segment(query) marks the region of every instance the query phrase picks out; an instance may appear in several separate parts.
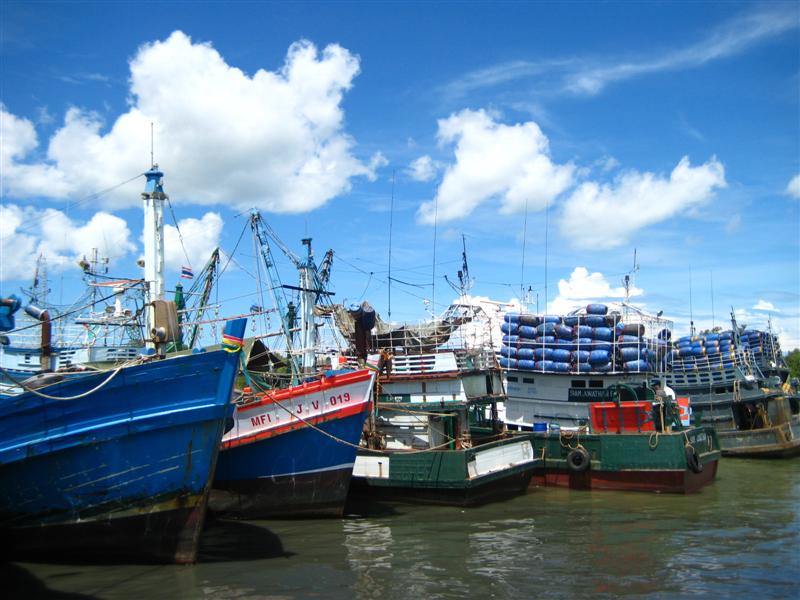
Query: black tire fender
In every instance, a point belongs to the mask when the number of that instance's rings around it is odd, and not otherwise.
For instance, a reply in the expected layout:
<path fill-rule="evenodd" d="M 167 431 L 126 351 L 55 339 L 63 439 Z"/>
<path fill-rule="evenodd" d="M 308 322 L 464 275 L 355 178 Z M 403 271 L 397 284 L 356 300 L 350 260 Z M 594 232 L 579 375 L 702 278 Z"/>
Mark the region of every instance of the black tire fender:
<path fill-rule="evenodd" d="M 701 473 L 703 470 L 703 466 L 700 460 L 697 452 L 692 445 L 685 445 L 685 452 L 686 462 L 688 467 L 692 472 L 697 473 Z"/>
<path fill-rule="evenodd" d="M 589 454 L 583 447 L 573 449 L 569 452 L 566 459 L 567 465 L 569 470 L 577 473 L 586 471 L 590 465 L 590 458 Z"/>

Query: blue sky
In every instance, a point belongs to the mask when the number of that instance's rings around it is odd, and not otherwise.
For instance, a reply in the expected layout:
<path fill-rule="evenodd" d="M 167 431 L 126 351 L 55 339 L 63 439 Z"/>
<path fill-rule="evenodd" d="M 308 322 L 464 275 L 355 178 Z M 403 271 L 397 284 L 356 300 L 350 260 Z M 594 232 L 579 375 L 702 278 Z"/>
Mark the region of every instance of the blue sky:
<path fill-rule="evenodd" d="M 461 234 L 465 235 L 476 295 L 509 301 L 529 287 L 556 312 L 596 300 L 619 299 L 622 278 L 638 256 L 634 301 L 672 317 L 679 332 L 688 329 L 690 278 L 694 321 L 699 325 L 724 324 L 731 306 L 750 326 L 763 326 L 770 315 L 787 348 L 800 346 L 800 10 L 797 2 L 509 3 L 235 3 L 5 2 L 0 7 L 2 110 L 2 221 L 0 225 L 0 291 L 10 293 L 28 282 L 36 254 L 46 252 L 55 289 L 66 298 L 82 289 L 76 260 L 92 246 L 112 257 L 113 273 L 137 277 L 136 260 L 140 254 L 142 177 L 121 185 L 150 167 L 150 122 L 155 127 L 155 150 L 192 264 L 197 271 L 215 243 L 231 253 L 246 223 L 242 211 L 255 204 L 286 243 L 300 253 L 299 238 L 311 235 L 319 257 L 329 247 L 336 251 L 332 279 L 337 301 L 370 300 L 384 316 L 388 309 L 388 224 L 392 221 L 392 277 L 392 319 L 423 319 L 431 302 L 438 313 L 455 297 L 442 276 L 453 278 L 460 264 Z M 247 233 L 218 293 L 227 314 L 245 311 L 254 300 L 253 247 Z M 185 257 L 172 229 L 167 254 L 171 286 Z M 286 264 L 283 279 L 295 279 Z"/>

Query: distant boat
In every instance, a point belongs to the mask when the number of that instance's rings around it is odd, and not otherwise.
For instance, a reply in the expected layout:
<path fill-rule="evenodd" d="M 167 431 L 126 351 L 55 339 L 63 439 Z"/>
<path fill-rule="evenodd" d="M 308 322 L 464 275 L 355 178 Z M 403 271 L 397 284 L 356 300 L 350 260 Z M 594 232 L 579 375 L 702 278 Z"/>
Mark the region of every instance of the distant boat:
<path fill-rule="evenodd" d="M 144 344 L 141 335 L 141 327 L 133 311 L 122 306 L 122 294 L 141 287 L 142 279 L 98 280 L 97 266 L 106 262 L 98 258 L 95 250 L 91 261 L 81 260 L 86 288 L 83 294 L 70 305 L 60 306 L 52 304 L 48 298 L 47 262 L 44 255 L 38 256 L 31 286 L 21 291 L 28 298 L 24 303 L 24 312 L 20 312 L 16 331 L 9 336 L 9 343 L 0 346 L 0 382 L 8 383 L 9 379 L 3 372 L 16 379 L 26 378 L 41 372 L 67 369 L 80 365 L 92 365 L 99 368 L 106 368 L 114 364 L 135 358 Z M 95 313 L 96 304 L 103 304 L 105 310 Z"/>
<path fill-rule="evenodd" d="M 800 456 L 800 408 L 795 391 L 787 380 L 788 371 L 782 361 L 776 339 L 768 332 L 738 330 L 734 314 L 731 314 L 733 330 L 683 337 L 676 342 L 669 371 L 665 375 L 665 381 L 678 395 L 690 397 L 693 411 L 699 421 L 714 428 L 718 433 L 723 454 L 731 457 L 780 458 Z"/>
<path fill-rule="evenodd" d="M 9 344 L 0 345 L 0 384 L 10 380 L 3 372 L 16 379 L 26 378 L 42 372 L 83 368 L 108 368 L 118 363 L 134 359 L 145 345 L 143 324 L 138 307 L 145 303 L 144 279 L 111 278 L 107 274 L 107 259 L 99 258 L 96 248 L 88 261 L 85 257 L 79 264 L 84 270 L 85 289 L 81 296 L 69 305 L 54 305 L 48 299 L 47 269 L 44 254 L 38 257 L 32 285 L 21 292 L 28 297 L 15 332 L 8 338 Z M 181 331 L 177 341 L 166 347 L 167 352 L 191 349 L 197 346 L 199 326 L 208 307 L 208 300 L 218 267 L 219 251 L 217 247 L 185 295 L 181 282 L 175 285 L 175 299 L 179 324 L 186 320 L 185 342 Z"/>
<path fill-rule="evenodd" d="M 227 321 L 221 350 L 164 358 L 161 354 L 178 336 L 176 305 L 161 298 L 163 290 L 163 175 L 155 165 L 145 173 L 145 271 L 148 336 L 145 353 L 106 370 L 48 371 L 21 381 L 2 368 L 12 382 L 0 396 L 0 535 L 5 553 L 14 557 L 54 555 L 60 559 L 121 557 L 166 562 L 188 563 L 195 561 L 212 477 L 226 421 L 232 413 L 231 392 L 238 365 L 246 319 Z M 19 302 L 0 302 L 0 326 L 13 334 L 15 322 L 6 314 L 19 306 Z"/>

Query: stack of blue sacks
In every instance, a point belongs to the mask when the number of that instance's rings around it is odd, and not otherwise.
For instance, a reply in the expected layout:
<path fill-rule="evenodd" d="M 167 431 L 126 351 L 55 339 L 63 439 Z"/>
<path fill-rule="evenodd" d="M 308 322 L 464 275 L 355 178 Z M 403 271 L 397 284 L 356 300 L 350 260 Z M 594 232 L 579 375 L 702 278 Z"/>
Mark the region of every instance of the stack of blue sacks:
<path fill-rule="evenodd" d="M 676 371 L 689 371 L 710 366 L 721 368 L 727 368 L 733 366 L 736 360 L 736 349 L 733 331 L 723 331 L 692 336 L 688 335 L 678 339 L 671 352 L 671 368 Z"/>
<path fill-rule="evenodd" d="M 741 344 L 744 349 L 749 349 L 753 354 L 756 360 L 759 364 L 766 365 L 775 357 L 781 355 L 781 351 L 777 336 L 769 332 L 757 330 L 745 330 L 741 335 Z"/>
<path fill-rule="evenodd" d="M 617 314 L 608 314 L 608 307 L 602 304 L 589 304 L 586 308 L 586 314 L 562 316 L 519 313 L 507 313 L 501 328 L 503 333 L 500 364 L 505 368 L 551 372 L 576 373 L 605 373 L 613 370 L 648 371 L 648 345 L 644 337 L 644 327 L 640 325 L 624 325 Z"/>

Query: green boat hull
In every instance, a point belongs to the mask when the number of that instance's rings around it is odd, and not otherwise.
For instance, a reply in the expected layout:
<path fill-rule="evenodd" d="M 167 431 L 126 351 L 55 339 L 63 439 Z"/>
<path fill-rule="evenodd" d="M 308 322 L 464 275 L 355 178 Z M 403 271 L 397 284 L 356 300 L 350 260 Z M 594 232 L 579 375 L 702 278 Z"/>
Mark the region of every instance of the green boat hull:
<path fill-rule="evenodd" d="M 592 490 L 623 490 L 674 493 L 692 493 L 713 482 L 721 455 L 719 439 L 712 427 L 698 427 L 679 432 L 663 433 L 623 433 L 579 434 L 522 432 L 517 434 L 530 440 L 537 455 L 544 458 L 544 469 L 534 475 L 531 485 L 554 486 Z M 580 446 L 588 453 L 589 460 L 587 464 L 576 465 L 570 454 Z M 687 451 L 687 441 L 694 450 L 696 462 L 692 464 L 691 449 Z"/>
<path fill-rule="evenodd" d="M 464 506 L 476 506 L 526 493 L 535 472 L 543 467 L 543 461 L 533 456 L 532 445 L 527 447 L 526 458 L 521 460 L 516 456 L 510 459 L 514 464 L 509 463 L 502 465 L 495 459 L 494 466 L 485 471 L 475 465 L 481 461 L 480 457 L 493 452 L 497 455 L 519 444 L 521 437 L 492 442 L 471 448 L 422 451 L 384 451 L 379 454 L 371 451 L 360 451 L 350 489 L 354 500 L 362 499 L 389 500 L 399 502 Z M 368 461 L 370 473 L 359 472 L 359 459 L 363 468 L 364 461 Z"/>

